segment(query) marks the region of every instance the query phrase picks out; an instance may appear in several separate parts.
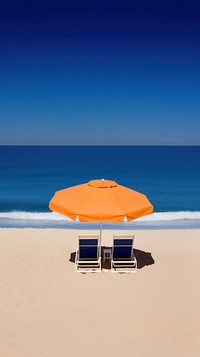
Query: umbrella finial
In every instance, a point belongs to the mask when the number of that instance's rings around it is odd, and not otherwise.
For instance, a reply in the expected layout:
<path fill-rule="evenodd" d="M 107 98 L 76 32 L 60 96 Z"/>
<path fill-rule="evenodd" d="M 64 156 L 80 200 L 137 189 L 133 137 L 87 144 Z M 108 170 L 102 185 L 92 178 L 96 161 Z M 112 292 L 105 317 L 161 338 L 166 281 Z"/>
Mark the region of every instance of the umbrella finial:
<path fill-rule="evenodd" d="M 114 181 L 102 179 L 97 179 L 99 180 L 92 180 L 88 182 L 88 185 L 92 187 L 99 188 L 110 188 L 118 186 L 116 185 L 118 184 Z"/>

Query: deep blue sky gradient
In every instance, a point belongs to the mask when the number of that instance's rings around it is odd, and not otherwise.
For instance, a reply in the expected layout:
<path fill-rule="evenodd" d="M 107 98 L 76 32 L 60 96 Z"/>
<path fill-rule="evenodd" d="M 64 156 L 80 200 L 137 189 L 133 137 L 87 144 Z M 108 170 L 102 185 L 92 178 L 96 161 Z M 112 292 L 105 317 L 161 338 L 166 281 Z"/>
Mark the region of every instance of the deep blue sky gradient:
<path fill-rule="evenodd" d="M 92 1 L 15 0 L 0 0 L 0 144 L 47 144 L 74 145 L 95 144 L 99 145 L 110 144 L 147 145 L 200 145 L 200 2 L 196 0 L 181 0 Z"/>

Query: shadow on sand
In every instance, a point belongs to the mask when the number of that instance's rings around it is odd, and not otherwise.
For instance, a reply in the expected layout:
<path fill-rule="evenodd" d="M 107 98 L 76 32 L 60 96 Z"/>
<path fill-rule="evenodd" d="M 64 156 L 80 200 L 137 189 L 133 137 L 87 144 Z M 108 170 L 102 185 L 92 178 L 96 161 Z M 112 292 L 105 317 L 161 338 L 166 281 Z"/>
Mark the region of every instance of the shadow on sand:
<path fill-rule="evenodd" d="M 135 249 L 134 248 L 134 253 L 137 260 L 137 267 L 138 269 L 142 269 L 143 267 L 151 265 L 155 263 L 155 262 L 150 252 L 146 252 L 141 250 Z M 102 260 L 102 265 L 101 263 L 102 269 L 107 269 L 107 270 L 111 269 L 111 265 L 109 260 L 103 261 L 103 257 Z M 72 252 L 69 260 L 70 262 L 75 263 L 75 260 L 76 252 Z M 102 252 L 104 248 L 108 248 L 104 246 L 102 248 Z"/>

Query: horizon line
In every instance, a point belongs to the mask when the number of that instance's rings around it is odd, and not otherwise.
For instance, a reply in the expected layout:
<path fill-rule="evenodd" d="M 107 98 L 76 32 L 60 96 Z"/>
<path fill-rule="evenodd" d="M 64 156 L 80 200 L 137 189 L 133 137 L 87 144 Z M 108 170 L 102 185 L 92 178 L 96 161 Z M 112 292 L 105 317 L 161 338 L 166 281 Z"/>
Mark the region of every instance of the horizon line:
<path fill-rule="evenodd" d="M 0 144 L 0 147 L 75 147 L 79 146 L 92 147 L 114 147 L 118 146 L 125 147 L 145 147 L 143 146 L 150 147 L 162 147 L 160 146 L 167 147 L 175 147 L 173 146 L 181 147 L 185 146 L 192 147 L 190 146 L 196 147 L 200 146 L 200 144 Z"/>

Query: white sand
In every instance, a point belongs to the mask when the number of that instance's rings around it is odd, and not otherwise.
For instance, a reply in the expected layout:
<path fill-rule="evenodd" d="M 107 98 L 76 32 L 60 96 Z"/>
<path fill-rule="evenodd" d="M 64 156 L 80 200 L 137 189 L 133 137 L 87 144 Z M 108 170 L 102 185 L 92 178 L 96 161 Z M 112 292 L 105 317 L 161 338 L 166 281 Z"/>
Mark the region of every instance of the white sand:
<path fill-rule="evenodd" d="M 0 229 L 0 357 L 52 357 L 87 356 L 158 357 L 200 357 L 200 230 L 135 231 L 135 248 L 152 254 L 142 254 L 141 266 L 154 258 L 155 264 L 143 266 L 136 274 L 114 274 L 110 272 L 79 274 L 74 272 L 74 263 L 69 262 L 70 253 L 75 251 L 78 233 L 85 234 L 84 231 L 47 229 Z M 112 234 L 124 234 L 124 232 L 103 231 L 103 244 L 111 244 Z"/>

